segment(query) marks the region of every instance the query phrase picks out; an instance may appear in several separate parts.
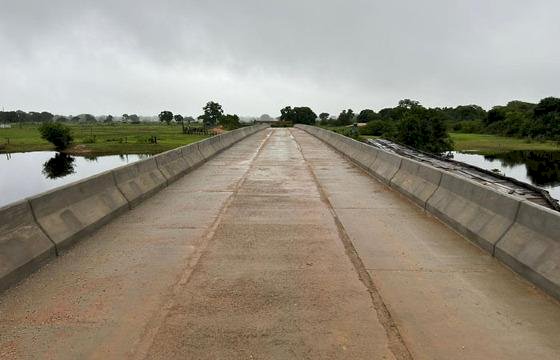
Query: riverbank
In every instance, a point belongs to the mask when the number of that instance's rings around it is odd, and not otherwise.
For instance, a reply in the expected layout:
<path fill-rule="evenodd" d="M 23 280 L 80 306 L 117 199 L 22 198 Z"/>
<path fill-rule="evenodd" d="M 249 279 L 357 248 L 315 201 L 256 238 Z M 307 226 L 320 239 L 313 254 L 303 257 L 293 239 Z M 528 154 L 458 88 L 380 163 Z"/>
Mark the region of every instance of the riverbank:
<path fill-rule="evenodd" d="M 107 155 L 130 154 L 155 154 L 204 139 L 207 135 L 189 135 L 183 134 L 179 124 L 167 125 L 155 123 L 151 124 L 67 124 L 71 127 L 74 138 L 74 142 L 71 147 L 63 152 L 73 155 Z M 54 150 L 54 146 L 41 138 L 38 129 L 38 125 L 32 124 L 14 125 L 10 128 L 0 128 L 0 153 L 5 153 Z M 157 140 L 155 144 L 153 139 Z"/>
<path fill-rule="evenodd" d="M 560 144 L 550 141 L 541 142 L 537 141 L 531 141 L 524 139 L 483 134 L 449 133 L 454 142 L 455 151 L 475 151 L 479 154 L 483 155 L 501 153 L 516 150 L 535 150 L 556 151 L 560 151 Z"/>

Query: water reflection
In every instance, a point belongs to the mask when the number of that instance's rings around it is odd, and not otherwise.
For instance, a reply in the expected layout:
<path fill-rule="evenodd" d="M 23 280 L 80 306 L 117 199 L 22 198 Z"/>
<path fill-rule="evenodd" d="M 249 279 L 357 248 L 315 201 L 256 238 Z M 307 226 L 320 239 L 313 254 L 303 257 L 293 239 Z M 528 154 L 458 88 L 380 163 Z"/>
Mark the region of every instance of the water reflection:
<path fill-rule="evenodd" d="M 556 186 L 560 185 L 560 152 L 544 151 L 512 151 L 510 152 L 490 155 L 486 155 L 484 159 L 493 160 L 499 159 L 503 166 L 512 167 L 516 165 L 524 164 L 527 171 L 527 175 L 533 184 L 540 186 Z"/>
<path fill-rule="evenodd" d="M 99 156 L 71 156 L 50 151 L 43 151 L 39 152 L 15 153 L 0 156 L 0 207 L 27 197 L 32 196 L 57 187 L 130 163 L 147 158 L 149 155 L 138 154 Z"/>
<path fill-rule="evenodd" d="M 455 160 L 467 163 L 491 171 L 497 170 L 504 175 L 518 180 L 538 186 L 548 191 L 553 198 L 560 200 L 560 151 L 534 151 L 515 151 L 485 155 L 478 154 L 471 152 L 467 153 L 453 152 L 453 156 Z"/>
<path fill-rule="evenodd" d="M 76 171 L 74 165 L 75 160 L 72 156 L 62 153 L 56 153 L 54 157 L 51 158 L 43 164 L 43 168 L 42 173 L 49 179 L 54 179 L 72 174 Z"/>

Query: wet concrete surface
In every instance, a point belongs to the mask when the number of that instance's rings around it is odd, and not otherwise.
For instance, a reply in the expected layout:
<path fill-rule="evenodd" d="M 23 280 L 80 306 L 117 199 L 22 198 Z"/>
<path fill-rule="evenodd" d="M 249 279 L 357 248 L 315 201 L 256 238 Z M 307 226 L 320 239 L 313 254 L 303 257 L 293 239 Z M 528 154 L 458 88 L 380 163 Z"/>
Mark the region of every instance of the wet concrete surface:
<path fill-rule="evenodd" d="M 0 358 L 91 359 L 318 359 L 556 359 L 560 357 L 560 306 L 555 302 L 395 192 L 371 178 L 319 140 L 298 129 L 268 129 L 242 141 L 81 242 L 12 289 L 0 295 Z"/>

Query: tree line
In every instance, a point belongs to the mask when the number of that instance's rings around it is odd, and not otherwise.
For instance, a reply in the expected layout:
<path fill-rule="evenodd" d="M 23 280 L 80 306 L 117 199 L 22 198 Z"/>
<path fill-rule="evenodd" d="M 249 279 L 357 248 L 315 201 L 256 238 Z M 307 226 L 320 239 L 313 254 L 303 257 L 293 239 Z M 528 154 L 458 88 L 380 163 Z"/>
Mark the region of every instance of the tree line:
<path fill-rule="evenodd" d="M 382 109 L 377 112 L 371 109 L 365 109 L 357 113 L 350 109 L 345 109 L 336 116 L 324 112 L 317 115 L 308 107 L 286 107 L 281 110 L 280 120 L 298 123 L 335 127 L 342 127 L 336 130 L 351 136 L 355 134 L 381 136 L 423 150 L 436 153 L 452 150 L 453 144 L 447 132 L 481 133 L 532 139 L 560 141 L 560 98 L 548 97 L 536 103 L 513 101 L 504 106 L 496 106 L 488 111 L 477 105 L 462 105 L 455 107 L 444 107 L 426 108 L 417 101 L 408 99 L 401 100 L 396 106 Z M 356 123 L 363 125 L 354 130 L 348 126 Z"/>
<path fill-rule="evenodd" d="M 204 128 L 211 128 L 219 126 L 226 130 L 232 130 L 241 127 L 240 119 L 238 115 L 234 114 L 224 114 L 223 107 L 218 103 L 210 100 L 203 108 L 203 114 L 196 118 L 203 123 Z M 185 128 L 184 123 L 187 122 L 187 126 L 195 120 L 191 117 L 184 117 L 178 113 L 174 115 L 171 111 L 165 110 L 158 115 L 160 122 L 168 124 L 168 125 L 174 120 L 178 123 L 182 124 L 183 128 L 183 132 L 185 132 Z"/>

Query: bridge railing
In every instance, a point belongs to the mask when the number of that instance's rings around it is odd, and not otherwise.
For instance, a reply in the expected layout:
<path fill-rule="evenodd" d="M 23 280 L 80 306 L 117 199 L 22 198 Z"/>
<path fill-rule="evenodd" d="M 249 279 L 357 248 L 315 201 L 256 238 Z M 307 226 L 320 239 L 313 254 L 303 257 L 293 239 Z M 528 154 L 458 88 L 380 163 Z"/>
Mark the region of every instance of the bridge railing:
<path fill-rule="evenodd" d="M 162 153 L 150 158 L 108 171 L 93 176 L 0 208 L 0 292 L 23 278 L 75 242 L 90 234 L 125 211 L 136 206 L 144 200 L 202 164 L 213 156 L 246 137 L 266 128 L 269 125 L 257 125 L 238 129 Z"/>
<path fill-rule="evenodd" d="M 405 195 L 415 203 L 438 218 L 449 226 L 557 299 L 560 299 L 560 213 L 534 203 L 503 193 L 498 192 L 481 184 L 420 162 L 381 150 L 344 136 L 318 127 L 303 125 L 295 126 L 319 138 L 384 183 Z"/>

